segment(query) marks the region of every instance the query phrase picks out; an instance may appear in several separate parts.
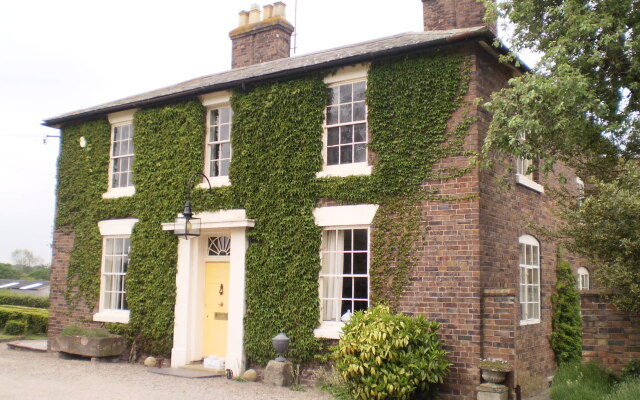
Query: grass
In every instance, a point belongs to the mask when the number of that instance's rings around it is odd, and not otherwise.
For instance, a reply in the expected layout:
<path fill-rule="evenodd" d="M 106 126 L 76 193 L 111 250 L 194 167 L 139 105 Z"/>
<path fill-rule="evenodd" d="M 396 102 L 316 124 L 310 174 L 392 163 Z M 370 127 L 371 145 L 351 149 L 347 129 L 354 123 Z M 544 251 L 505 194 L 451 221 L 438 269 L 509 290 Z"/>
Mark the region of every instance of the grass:
<path fill-rule="evenodd" d="M 4 330 L 0 330 L 0 341 L 8 341 L 24 339 L 33 340 L 38 340 L 47 339 L 47 338 L 46 334 L 36 334 L 28 333 L 24 335 L 10 335 L 5 333 Z"/>
<path fill-rule="evenodd" d="M 63 329 L 60 334 L 62 336 L 75 336 L 98 337 L 107 337 L 111 336 L 109 332 L 103 329 L 90 329 L 74 325 L 70 325 Z"/>
<path fill-rule="evenodd" d="M 560 366 L 556 372 L 551 390 L 551 400 L 635 400 L 640 398 L 640 378 L 633 378 L 623 381 L 615 375 L 609 370 L 593 362 L 585 364 L 565 364 Z"/>

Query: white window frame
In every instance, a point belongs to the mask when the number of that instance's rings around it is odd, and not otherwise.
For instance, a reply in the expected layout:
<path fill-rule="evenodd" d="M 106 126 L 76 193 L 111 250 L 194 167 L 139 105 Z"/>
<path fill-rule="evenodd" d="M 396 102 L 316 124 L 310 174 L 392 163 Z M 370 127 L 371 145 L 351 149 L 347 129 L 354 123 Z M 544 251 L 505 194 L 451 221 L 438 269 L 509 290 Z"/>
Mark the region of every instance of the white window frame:
<path fill-rule="evenodd" d="M 379 205 L 367 204 L 362 205 L 321 207 L 315 209 L 313 213 L 316 225 L 322 227 L 324 231 L 331 230 L 367 229 L 367 238 L 368 242 L 367 253 L 368 300 L 370 305 L 370 285 L 371 235 L 371 225 Z M 320 338 L 339 339 L 341 335 L 344 322 L 334 321 L 322 321 L 322 310 L 318 328 L 314 330 L 314 335 Z M 319 275 L 319 290 L 318 295 L 321 300 L 322 297 L 321 277 Z M 320 256 L 322 257 L 322 248 Z"/>
<path fill-rule="evenodd" d="M 518 255 L 519 254 L 519 294 L 520 316 L 520 325 L 526 325 L 540 323 L 541 319 L 541 295 L 540 291 L 541 281 L 541 276 L 540 272 L 541 268 L 540 242 L 532 236 L 528 235 L 523 235 L 519 237 Z M 523 246 L 533 246 L 532 260 L 529 263 L 523 256 Z M 529 288 L 534 288 L 534 298 L 537 294 L 537 301 L 529 299 Z M 529 304 L 534 304 L 534 312 L 532 317 L 528 315 Z M 529 271 L 532 272 L 533 281 L 529 279 Z"/>
<path fill-rule="evenodd" d="M 106 199 L 111 198 L 115 198 L 131 196 L 135 193 L 135 187 L 133 183 L 126 187 L 118 187 L 116 188 L 112 187 L 113 177 L 114 159 L 113 154 L 114 138 L 115 128 L 131 124 L 132 133 L 134 129 L 133 122 L 133 116 L 138 109 L 133 109 L 120 112 L 109 114 L 108 119 L 111 125 L 110 138 L 110 146 L 109 155 L 110 159 L 109 164 L 107 191 L 101 196 Z M 131 155 L 135 160 L 135 152 Z M 133 159 L 130 168 L 133 169 Z M 132 173 L 132 181 L 133 179 L 133 171 Z"/>
<path fill-rule="evenodd" d="M 328 136 L 327 120 L 326 115 L 328 106 L 325 106 L 325 118 L 323 124 L 323 148 L 322 152 L 323 158 L 323 170 L 317 173 L 317 177 L 344 177 L 354 175 L 370 175 L 373 169 L 369 163 L 369 134 L 368 113 L 368 108 L 365 104 L 366 142 L 366 160 L 362 162 L 334 165 L 327 165 L 327 158 Z M 328 88 L 347 84 L 351 84 L 364 81 L 367 82 L 367 76 L 370 64 L 360 64 L 339 69 L 335 74 L 325 77 L 324 81 Z"/>
<path fill-rule="evenodd" d="M 590 274 L 588 269 L 584 267 L 580 267 L 577 271 L 577 285 L 579 290 L 589 290 L 590 288 Z"/>
<path fill-rule="evenodd" d="M 544 193 L 544 187 L 540 184 L 534 180 L 533 172 L 528 172 L 529 168 L 533 165 L 533 160 L 522 158 L 524 157 L 516 157 L 516 183 L 529 188 L 535 191 L 540 193 Z M 521 142 L 526 140 L 526 135 L 522 133 L 518 135 L 518 140 Z"/>
<path fill-rule="evenodd" d="M 209 175 L 211 158 L 210 145 L 212 144 L 209 140 L 210 134 L 209 130 L 211 125 L 210 116 L 212 110 L 219 109 L 226 107 L 231 108 L 230 101 L 231 95 L 231 91 L 223 91 L 206 94 L 200 97 L 201 103 L 206 109 L 206 133 L 204 143 L 204 160 L 203 173 L 207 176 L 212 187 L 218 187 L 227 186 L 231 184 L 229 176 L 219 176 L 213 177 Z M 209 187 L 206 181 L 203 180 L 198 186 L 205 189 Z M 232 140 L 232 119 L 229 126 L 231 126 L 229 143 L 231 144 Z M 233 149 L 231 146 L 231 161 L 233 158 Z"/>
<path fill-rule="evenodd" d="M 584 182 L 580 177 L 576 177 L 575 180 L 576 184 L 577 196 L 577 203 L 578 207 L 581 207 L 584 201 L 585 195 L 585 186 Z"/>
<path fill-rule="evenodd" d="M 101 322 L 129 323 L 130 310 L 109 309 L 104 307 L 105 279 L 104 267 L 105 261 L 105 249 L 107 239 L 126 238 L 130 238 L 134 226 L 139 220 L 135 218 L 104 220 L 97 223 L 102 237 L 102 257 L 100 273 L 100 292 L 98 312 L 93 315 L 93 320 Z"/>

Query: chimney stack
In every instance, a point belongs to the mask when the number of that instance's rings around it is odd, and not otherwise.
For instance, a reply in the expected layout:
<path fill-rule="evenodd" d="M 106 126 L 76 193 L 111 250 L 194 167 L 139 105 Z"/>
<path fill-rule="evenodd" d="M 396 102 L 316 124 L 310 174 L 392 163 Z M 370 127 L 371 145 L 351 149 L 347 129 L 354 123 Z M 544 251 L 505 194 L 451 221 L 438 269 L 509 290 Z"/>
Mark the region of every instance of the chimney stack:
<path fill-rule="evenodd" d="M 447 30 L 461 28 L 467 28 L 487 25 L 483 20 L 485 12 L 485 6 L 476 0 L 422 0 L 423 4 L 424 31 Z M 496 25 L 492 24 L 487 27 L 494 32 L 496 32 Z"/>
<path fill-rule="evenodd" d="M 259 5 L 252 5 L 250 11 L 241 11 L 239 15 L 239 26 L 230 32 L 230 37 L 232 41 L 232 68 L 237 68 L 288 57 L 290 56 L 290 40 L 294 29 L 293 25 L 286 20 L 285 13 L 285 4 L 279 1 L 269 5 L 265 5 L 261 11 Z"/>

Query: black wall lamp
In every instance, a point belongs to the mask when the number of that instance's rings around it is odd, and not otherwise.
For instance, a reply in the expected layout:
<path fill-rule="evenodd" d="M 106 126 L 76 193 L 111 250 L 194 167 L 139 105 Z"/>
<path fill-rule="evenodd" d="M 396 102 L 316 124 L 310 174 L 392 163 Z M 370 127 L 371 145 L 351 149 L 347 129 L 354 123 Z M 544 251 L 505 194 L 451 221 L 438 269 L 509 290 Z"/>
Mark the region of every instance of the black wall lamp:
<path fill-rule="evenodd" d="M 183 237 L 187 240 L 192 237 L 199 237 L 201 224 L 200 218 L 193 218 L 193 214 L 191 207 L 190 197 L 194 178 L 197 177 L 204 177 L 208 184 L 211 190 L 211 185 L 207 176 L 201 172 L 193 173 L 188 182 L 186 189 L 186 201 L 182 214 L 175 219 L 174 226 L 174 234 L 179 237 Z"/>

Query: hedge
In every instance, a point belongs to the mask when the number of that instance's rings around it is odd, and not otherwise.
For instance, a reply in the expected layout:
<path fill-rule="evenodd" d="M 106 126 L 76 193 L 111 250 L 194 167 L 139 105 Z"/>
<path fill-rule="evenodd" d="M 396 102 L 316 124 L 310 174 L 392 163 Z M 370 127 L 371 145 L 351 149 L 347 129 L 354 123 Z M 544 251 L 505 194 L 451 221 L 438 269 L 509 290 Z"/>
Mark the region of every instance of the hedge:
<path fill-rule="evenodd" d="M 30 307 L 49 309 L 49 297 L 40 297 L 11 293 L 7 291 L 0 291 L 0 305 L 12 305 Z"/>
<path fill-rule="evenodd" d="M 48 310 L 36 308 L 16 306 L 10 306 L 2 305 L 0 308 L 0 329 L 5 327 L 8 321 L 23 321 L 26 325 L 28 331 L 34 333 L 47 333 L 48 315 Z"/>

